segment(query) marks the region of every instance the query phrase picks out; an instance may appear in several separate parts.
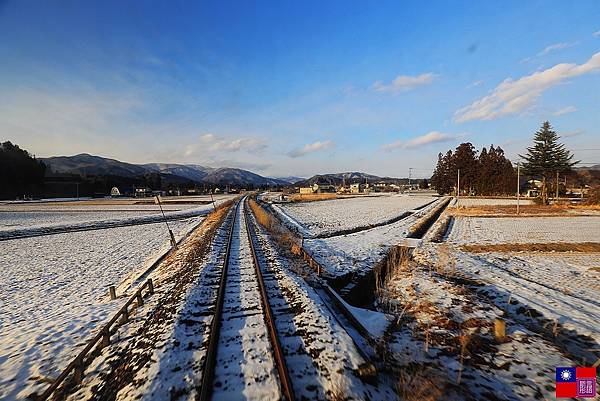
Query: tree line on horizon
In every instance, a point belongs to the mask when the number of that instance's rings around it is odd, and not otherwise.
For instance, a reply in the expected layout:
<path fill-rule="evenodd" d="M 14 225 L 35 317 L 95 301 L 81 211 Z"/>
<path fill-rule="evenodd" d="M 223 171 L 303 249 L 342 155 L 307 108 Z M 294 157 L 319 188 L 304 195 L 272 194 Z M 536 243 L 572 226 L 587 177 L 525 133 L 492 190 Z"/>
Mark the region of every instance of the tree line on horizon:
<path fill-rule="evenodd" d="M 46 169 L 46 165 L 24 150 L 9 141 L 0 143 L 0 199 L 12 199 L 22 196 L 39 196 L 43 191 L 43 185 Z"/>
<path fill-rule="evenodd" d="M 503 149 L 492 145 L 487 150 L 484 146 L 481 151 L 476 150 L 470 142 L 459 144 L 455 151 L 449 150 L 445 154 L 439 153 L 436 167 L 431 178 L 431 183 L 440 194 L 456 193 L 460 170 L 460 194 L 487 196 L 516 194 L 517 170 L 513 163 L 505 157 Z M 533 146 L 527 148 L 526 154 L 518 156 L 522 159 L 521 173 L 524 177 L 541 181 L 540 196 L 542 204 L 548 204 L 549 182 L 554 179 L 555 188 L 559 187 L 555 175 L 572 173 L 572 167 L 579 162 L 572 160 L 574 155 L 558 142 L 560 138 L 547 120 L 535 134 L 533 140 Z"/>

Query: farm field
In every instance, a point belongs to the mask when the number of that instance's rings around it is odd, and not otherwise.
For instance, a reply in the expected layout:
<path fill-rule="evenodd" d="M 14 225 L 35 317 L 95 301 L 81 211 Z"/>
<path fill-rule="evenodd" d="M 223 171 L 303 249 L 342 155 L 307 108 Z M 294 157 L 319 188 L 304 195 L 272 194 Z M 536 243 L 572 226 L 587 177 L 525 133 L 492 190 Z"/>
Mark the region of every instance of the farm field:
<path fill-rule="evenodd" d="M 371 196 L 357 197 L 346 199 L 327 200 L 314 202 L 304 202 L 273 205 L 273 209 L 278 212 L 283 220 L 288 222 L 291 227 L 296 229 L 307 238 L 330 235 L 349 230 L 372 225 L 382 224 L 399 217 L 409 211 L 423 206 L 434 201 L 436 198 L 429 196 L 383 195 L 375 197 Z"/>
<path fill-rule="evenodd" d="M 367 271 L 385 257 L 392 246 L 402 244 L 407 237 L 409 228 L 434 208 L 439 201 L 436 202 L 396 222 L 350 234 L 320 239 L 304 239 L 304 245 L 314 258 L 322 264 L 331 276 L 340 276 L 363 271 Z"/>
<path fill-rule="evenodd" d="M 517 200 L 514 198 L 460 198 L 458 204 L 458 205 L 466 207 L 475 206 L 484 206 L 507 205 L 517 205 Z M 521 205 L 530 205 L 534 204 L 532 200 L 528 199 L 520 199 L 518 203 Z"/>
<path fill-rule="evenodd" d="M 91 230 L 163 222 L 165 217 L 168 220 L 179 220 L 206 215 L 213 210 L 213 204 L 192 204 L 164 205 L 164 217 L 157 205 L 121 205 L 105 204 L 101 205 L 91 204 L 82 205 L 65 202 L 64 203 L 42 204 L 9 204 L 0 206 L 0 240 L 75 231 Z M 215 201 L 217 206 L 228 199 L 224 197 Z"/>
<path fill-rule="evenodd" d="M 89 336 L 92 329 L 97 324 L 106 320 L 112 312 L 118 309 L 124 300 L 108 301 L 108 286 L 123 284 L 116 291 L 121 294 L 138 275 L 169 247 L 169 237 L 163 222 L 145 225 L 122 227 L 94 231 L 70 232 L 44 236 L 0 241 L 0 286 L 5 289 L 0 294 L 0 369 L 2 373 L 0 381 L 0 398 L 5 399 L 21 398 L 30 393 L 33 387 L 46 377 L 54 377 Z M 177 237 L 181 237 L 200 222 L 202 218 L 189 218 L 181 221 L 171 221 L 170 225 Z M 76 214 L 78 221 L 90 214 Z"/>
<path fill-rule="evenodd" d="M 589 242 L 600 242 L 600 216 L 538 217 L 466 217 L 460 216 L 455 218 L 451 224 L 448 242 L 459 244 L 490 244 L 513 243 L 545 243 L 564 242 L 568 243 Z"/>

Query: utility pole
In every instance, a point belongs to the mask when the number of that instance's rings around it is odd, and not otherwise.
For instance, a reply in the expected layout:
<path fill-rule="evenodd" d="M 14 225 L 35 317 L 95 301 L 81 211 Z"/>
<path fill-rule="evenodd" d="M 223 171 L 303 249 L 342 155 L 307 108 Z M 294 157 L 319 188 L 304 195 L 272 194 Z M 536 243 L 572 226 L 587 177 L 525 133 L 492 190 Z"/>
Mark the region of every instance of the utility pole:
<path fill-rule="evenodd" d="M 212 204 L 213 204 L 213 211 L 216 211 L 216 206 L 213 196 L 213 191 L 211 190 L 210 192 Z"/>
<path fill-rule="evenodd" d="M 412 168 L 409 168 L 408 185 L 408 190 L 410 196 L 411 190 L 411 182 Z"/>
<path fill-rule="evenodd" d="M 176 248 L 177 247 L 177 243 L 175 239 L 174 235 L 168 224 L 168 222 L 164 213 L 159 196 L 157 195 L 156 194 L 156 199 L 159 205 L 162 214 L 170 236 L 170 239 L 172 248 Z"/>
<path fill-rule="evenodd" d="M 521 163 L 517 162 L 517 214 L 518 216 L 520 212 L 519 208 L 520 192 L 520 164 Z"/>
<path fill-rule="evenodd" d="M 559 173 L 557 170 L 556 175 L 556 194 L 555 203 L 558 203 L 559 191 Z"/>
<path fill-rule="evenodd" d="M 77 200 L 79 200 L 79 182 L 77 182 L 76 185 L 76 192 Z"/>
<path fill-rule="evenodd" d="M 458 169 L 457 172 L 457 191 L 456 195 L 457 199 L 457 208 L 459 204 L 460 188 L 460 169 Z"/>

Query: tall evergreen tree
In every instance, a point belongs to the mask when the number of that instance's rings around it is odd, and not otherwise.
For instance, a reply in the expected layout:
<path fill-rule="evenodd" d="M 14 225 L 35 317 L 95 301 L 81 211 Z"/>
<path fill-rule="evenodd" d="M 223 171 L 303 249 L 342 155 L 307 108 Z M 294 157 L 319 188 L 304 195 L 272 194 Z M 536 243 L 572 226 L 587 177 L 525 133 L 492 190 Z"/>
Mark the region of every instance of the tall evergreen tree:
<path fill-rule="evenodd" d="M 572 161 L 573 157 L 570 151 L 566 150 L 563 144 L 558 143 L 560 137 L 553 129 L 549 122 L 545 121 L 538 132 L 534 135 L 533 146 L 527 148 L 527 154 L 523 155 L 518 155 L 524 160 L 523 169 L 524 174 L 532 177 L 541 179 L 542 185 L 541 192 L 542 204 L 548 204 L 548 180 L 558 173 L 562 173 L 570 171 L 572 166 L 580 161 Z"/>
<path fill-rule="evenodd" d="M 477 157 L 477 151 L 471 143 L 467 142 L 459 145 L 455 150 L 452 162 L 451 163 L 450 174 L 456 185 L 458 180 L 458 170 L 460 170 L 460 190 L 468 194 L 474 190 L 477 181 L 479 165 Z"/>
<path fill-rule="evenodd" d="M 439 194 L 445 194 L 450 192 L 454 186 L 450 172 L 451 170 L 451 165 L 453 158 L 453 154 L 451 150 L 447 150 L 449 151 L 444 155 L 441 153 L 438 154 L 438 162 L 430 180 L 432 186 L 433 185 Z"/>

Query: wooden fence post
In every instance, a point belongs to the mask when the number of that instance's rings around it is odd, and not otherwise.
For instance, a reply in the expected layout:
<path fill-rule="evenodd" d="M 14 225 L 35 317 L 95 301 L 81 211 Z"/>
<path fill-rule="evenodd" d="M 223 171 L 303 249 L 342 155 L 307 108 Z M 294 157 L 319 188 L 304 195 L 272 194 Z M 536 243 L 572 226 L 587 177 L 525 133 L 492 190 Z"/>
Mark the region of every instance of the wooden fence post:
<path fill-rule="evenodd" d="M 494 333 L 495 339 L 499 341 L 503 341 L 506 337 L 506 324 L 504 320 L 500 318 L 496 318 L 494 322 Z"/>
<path fill-rule="evenodd" d="M 103 330 L 102 343 L 101 341 L 102 347 L 104 347 L 110 345 L 110 329 L 108 326 Z"/>
<path fill-rule="evenodd" d="M 149 278 L 147 281 L 148 288 L 149 294 L 154 294 L 154 288 L 152 279 Z"/>
<path fill-rule="evenodd" d="M 110 286 L 109 288 L 109 292 L 111 300 L 115 300 L 117 299 L 116 290 L 114 286 Z"/>
<path fill-rule="evenodd" d="M 76 360 L 76 364 L 74 370 L 74 379 L 77 384 L 81 383 L 83 379 L 83 372 L 84 368 L 83 363 L 83 358 L 79 358 Z"/>

